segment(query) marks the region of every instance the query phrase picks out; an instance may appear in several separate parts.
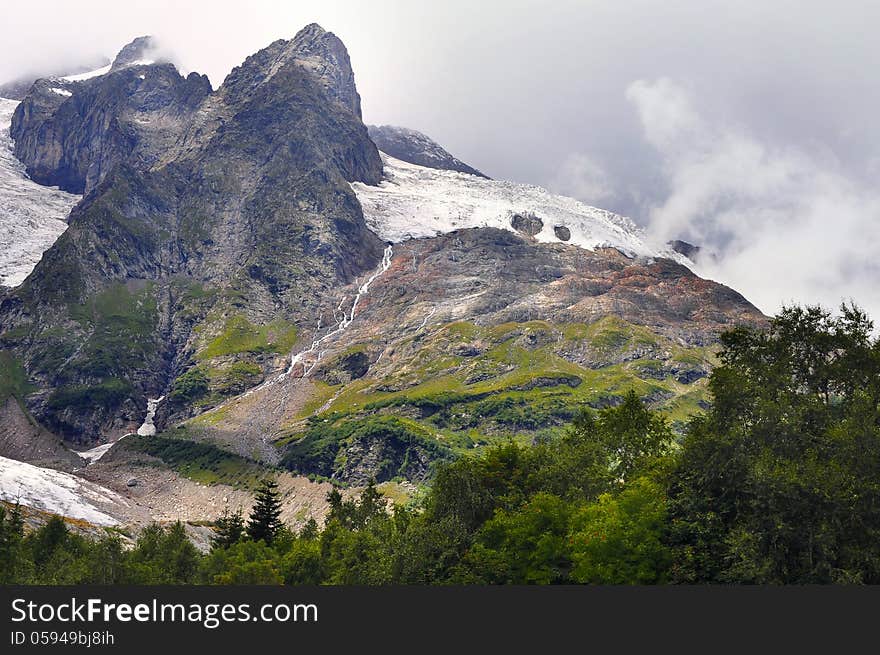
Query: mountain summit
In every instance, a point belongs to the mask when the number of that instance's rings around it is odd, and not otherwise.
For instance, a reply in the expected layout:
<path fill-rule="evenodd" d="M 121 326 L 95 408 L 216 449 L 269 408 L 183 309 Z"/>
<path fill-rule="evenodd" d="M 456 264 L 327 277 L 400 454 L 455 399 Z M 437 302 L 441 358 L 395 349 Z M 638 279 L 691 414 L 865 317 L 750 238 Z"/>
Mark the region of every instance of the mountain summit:
<path fill-rule="evenodd" d="M 252 93 L 261 85 L 267 82 L 277 74 L 293 65 L 300 67 L 319 83 L 329 97 L 360 119 L 361 115 L 360 97 L 355 86 L 353 71 L 347 50 L 339 38 L 316 24 L 311 24 L 299 31 L 293 39 L 275 41 L 266 48 L 247 58 L 243 64 L 232 71 L 223 84 L 226 93 L 235 97 Z"/>
<path fill-rule="evenodd" d="M 141 36 L 124 46 L 119 52 L 113 61 L 111 66 L 111 70 L 115 71 L 127 66 L 141 64 L 151 64 L 156 61 L 156 57 L 159 47 L 154 37 L 150 36 Z"/>

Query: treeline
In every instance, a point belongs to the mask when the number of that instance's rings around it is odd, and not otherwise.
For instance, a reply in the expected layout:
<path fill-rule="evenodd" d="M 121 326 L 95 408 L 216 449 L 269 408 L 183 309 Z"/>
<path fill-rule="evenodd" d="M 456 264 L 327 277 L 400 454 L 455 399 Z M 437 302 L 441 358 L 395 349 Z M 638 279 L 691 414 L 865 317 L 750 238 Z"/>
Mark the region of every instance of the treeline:
<path fill-rule="evenodd" d="M 211 553 L 199 554 L 187 539 L 182 526 L 148 527 L 128 551 L 114 535 L 92 542 L 68 532 L 59 519 L 25 536 L 16 516 L 0 519 L 0 574 L 5 582 L 78 583 L 341 584 L 543 584 L 566 583 L 629 584 L 702 583 L 880 583 L 880 345 L 865 314 L 846 306 L 838 317 L 816 308 L 786 308 L 765 330 L 737 329 L 722 336 L 721 362 L 709 380 L 715 403 L 705 414 L 694 417 L 681 437 L 630 392 L 619 406 L 579 416 L 560 438 L 526 447 L 510 442 L 441 467 L 426 495 L 416 505 L 389 510 L 372 484 L 355 500 L 344 500 L 336 490 L 330 494 L 331 511 L 322 530 L 312 521 L 296 534 L 279 524 L 277 492 L 265 485 L 250 519 L 228 514 L 219 521 Z"/>

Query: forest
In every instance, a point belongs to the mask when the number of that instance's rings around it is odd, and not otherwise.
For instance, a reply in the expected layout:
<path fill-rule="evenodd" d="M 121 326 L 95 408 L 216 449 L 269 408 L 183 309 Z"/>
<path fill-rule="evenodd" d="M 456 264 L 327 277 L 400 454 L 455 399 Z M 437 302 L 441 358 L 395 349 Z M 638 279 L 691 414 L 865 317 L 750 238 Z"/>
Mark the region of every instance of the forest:
<path fill-rule="evenodd" d="M 264 481 L 249 517 L 227 513 L 217 522 L 211 551 L 202 554 L 191 544 L 182 524 L 147 526 L 130 547 L 113 531 L 96 540 L 73 533 L 59 517 L 29 532 L 17 508 L 0 509 L 0 582 L 7 584 L 239 584 L 340 585 L 439 584 L 880 584 L 880 342 L 867 315 L 853 305 L 832 313 L 817 307 L 789 307 L 771 320 L 766 329 L 738 328 L 722 335 L 718 362 L 709 379 L 713 402 L 708 410 L 692 417 L 681 434 L 630 391 L 616 407 L 581 411 L 560 437 L 525 445 L 510 441 L 439 466 L 426 492 L 404 506 L 390 507 L 372 483 L 356 498 L 346 500 L 336 489 L 329 494 L 330 510 L 323 527 L 312 521 L 296 532 L 279 522 L 279 496 L 272 481 Z"/>

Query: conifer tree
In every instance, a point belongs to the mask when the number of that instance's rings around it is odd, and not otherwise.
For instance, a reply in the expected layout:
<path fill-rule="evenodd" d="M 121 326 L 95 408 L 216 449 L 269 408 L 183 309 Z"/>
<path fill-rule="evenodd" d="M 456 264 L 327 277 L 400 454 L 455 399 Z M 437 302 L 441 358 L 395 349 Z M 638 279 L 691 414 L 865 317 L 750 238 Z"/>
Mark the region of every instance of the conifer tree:
<path fill-rule="evenodd" d="M 281 508 L 280 495 L 277 488 L 277 483 L 273 480 L 267 478 L 262 484 L 256 495 L 256 500 L 248 521 L 247 530 L 248 536 L 255 541 L 263 540 L 268 544 L 272 543 L 281 526 L 280 518 Z"/>
<path fill-rule="evenodd" d="M 24 522 L 19 504 L 16 502 L 8 516 L 5 507 L 0 506 L 0 584 L 10 584 L 23 582 L 24 575 L 25 555 L 23 551 L 22 542 L 24 534 Z"/>
<path fill-rule="evenodd" d="M 237 543 L 242 539 L 245 530 L 245 526 L 240 507 L 235 513 L 230 513 L 227 507 L 220 518 L 216 519 L 215 534 L 212 538 L 212 548 L 226 548 Z"/>

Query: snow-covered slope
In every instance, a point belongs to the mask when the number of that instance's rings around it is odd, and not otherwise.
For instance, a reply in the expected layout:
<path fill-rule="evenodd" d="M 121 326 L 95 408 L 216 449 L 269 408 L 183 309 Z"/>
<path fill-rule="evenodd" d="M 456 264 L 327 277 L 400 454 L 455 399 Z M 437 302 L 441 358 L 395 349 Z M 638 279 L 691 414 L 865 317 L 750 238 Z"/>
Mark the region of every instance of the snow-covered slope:
<path fill-rule="evenodd" d="M 103 75 L 107 73 L 111 70 L 111 65 L 109 65 L 93 70 L 78 74 L 66 76 L 59 78 L 65 81 L 74 82 L 82 81 Z"/>
<path fill-rule="evenodd" d="M 104 510 L 114 507 L 124 508 L 130 504 L 121 496 L 110 490 L 70 474 L 35 466 L 0 456 L 0 499 L 13 503 L 19 502 L 23 505 L 71 518 L 84 520 L 96 525 L 115 525 L 119 522 Z"/>
<path fill-rule="evenodd" d="M 0 98 L 0 285 L 16 286 L 26 278 L 43 254 L 66 229 L 66 218 L 73 206 L 80 200 L 80 196 L 37 184 L 28 178 L 22 165 L 13 155 L 9 129 L 13 113 L 18 102 Z"/>
<path fill-rule="evenodd" d="M 74 75 L 65 76 L 58 79 L 69 82 L 77 82 L 86 80 L 101 76 L 108 73 L 113 69 L 113 65 L 108 65 L 97 69 Z M 117 68 L 133 66 L 147 66 L 156 62 L 152 59 L 139 59 L 134 61 L 117 65 Z"/>
<path fill-rule="evenodd" d="M 688 264 L 688 259 L 666 247 L 653 247 L 647 243 L 641 230 L 631 220 L 566 197 L 554 195 L 540 187 L 505 181 L 487 179 L 464 173 L 428 168 L 404 162 L 382 153 L 385 178 L 377 187 L 353 182 L 353 188 L 361 204 L 367 225 L 381 238 L 394 243 L 413 238 L 430 237 L 464 228 L 491 227 L 517 232 L 513 222 L 517 216 L 541 220 L 534 238 L 540 242 L 551 243 L 567 242 L 590 250 L 600 247 L 613 247 L 632 257 L 666 257 Z"/>

